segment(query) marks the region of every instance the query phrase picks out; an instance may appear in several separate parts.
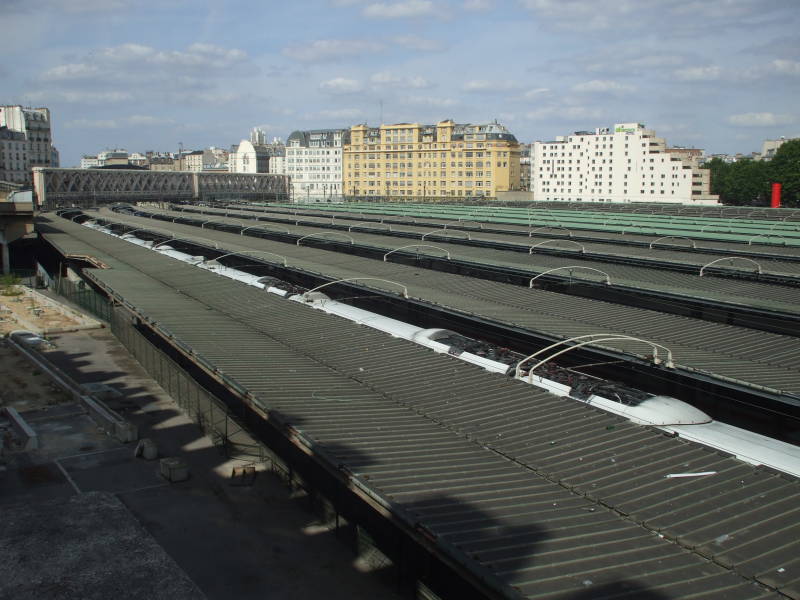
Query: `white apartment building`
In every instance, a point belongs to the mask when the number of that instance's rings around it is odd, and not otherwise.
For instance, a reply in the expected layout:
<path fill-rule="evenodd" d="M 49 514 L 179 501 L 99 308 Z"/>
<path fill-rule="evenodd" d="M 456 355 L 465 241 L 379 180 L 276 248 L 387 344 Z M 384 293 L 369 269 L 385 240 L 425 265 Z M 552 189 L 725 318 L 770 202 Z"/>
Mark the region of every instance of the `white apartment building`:
<path fill-rule="evenodd" d="M 97 155 L 83 155 L 81 159 L 80 166 L 81 169 L 87 169 L 96 168 L 101 166 L 99 159 Z"/>
<path fill-rule="evenodd" d="M 286 175 L 286 159 L 285 155 L 271 156 L 268 167 L 270 174 Z"/>
<path fill-rule="evenodd" d="M 0 175 L 0 180 L 12 181 L 32 185 L 32 173 L 31 168 L 35 166 L 52 166 L 53 154 L 51 131 L 50 112 L 48 108 L 26 108 L 19 105 L 2 105 L 0 109 L 0 128 L 23 135 L 22 139 L 9 139 L 20 137 L 4 134 L 3 148 L 12 148 L 10 158 L 3 159 L 4 164 L 12 165 L 11 169 L 0 167 L 4 173 Z M 20 152 L 19 141 L 24 141 L 24 148 Z"/>
<path fill-rule="evenodd" d="M 287 138 L 285 164 L 285 174 L 290 176 L 292 202 L 341 201 L 343 189 L 342 146 L 349 141 L 349 129 L 320 129 L 318 130 L 296 131 Z"/>
<path fill-rule="evenodd" d="M 255 144 L 247 140 L 241 140 L 238 146 L 229 154 L 228 171 L 232 173 L 268 173 L 269 150 L 266 146 Z"/>
<path fill-rule="evenodd" d="M 701 151 L 667 148 L 665 140 L 639 123 L 618 123 L 612 128 L 597 128 L 594 132 L 580 131 L 568 136 L 558 136 L 555 141 L 535 142 L 532 149 L 531 184 L 535 201 L 599 201 L 629 203 L 634 202 L 663 202 L 697 204 L 718 204 L 718 197 L 710 193 L 709 170 L 700 168 Z"/>

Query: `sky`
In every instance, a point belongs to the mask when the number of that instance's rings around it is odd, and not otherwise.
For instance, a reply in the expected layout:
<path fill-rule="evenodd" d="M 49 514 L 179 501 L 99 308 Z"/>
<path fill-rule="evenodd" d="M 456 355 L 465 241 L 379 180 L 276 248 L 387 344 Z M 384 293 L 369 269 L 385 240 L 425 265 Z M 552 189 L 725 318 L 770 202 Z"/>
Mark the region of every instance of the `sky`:
<path fill-rule="evenodd" d="M 161 0 L 152 3 L 123 0 L 1 0 L 3 34 L 0 39 L 0 103 L 50 107 L 54 142 L 61 152 L 61 166 L 78 165 L 81 156 L 109 149 L 172 151 L 236 145 L 254 126 L 265 129 L 268 137 L 286 138 L 295 129 L 341 128 L 360 123 L 435 122 L 449 118 L 462 123 L 501 122 L 523 143 L 625 122 L 644 123 L 670 144 L 703 148 L 709 154 L 759 151 L 763 139 L 800 136 L 800 0 L 295 0 Z"/>

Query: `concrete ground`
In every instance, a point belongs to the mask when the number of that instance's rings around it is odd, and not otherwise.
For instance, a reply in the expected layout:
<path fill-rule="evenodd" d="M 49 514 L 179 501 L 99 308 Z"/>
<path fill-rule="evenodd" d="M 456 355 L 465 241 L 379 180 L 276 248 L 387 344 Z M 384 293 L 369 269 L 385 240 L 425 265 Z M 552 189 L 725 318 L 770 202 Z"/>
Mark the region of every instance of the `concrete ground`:
<path fill-rule="evenodd" d="M 201 430 L 191 422 L 106 329 L 53 335 L 54 349 L 45 353 L 50 360 L 80 383 L 106 384 L 121 393 L 108 404 L 139 427 L 140 438 L 148 437 L 156 441 L 160 456 L 178 456 L 187 462 L 192 477 L 186 482 L 168 483 L 158 475 L 158 462 L 134 458 L 134 444 L 124 445 L 100 432 L 78 405 L 68 401 L 54 406 L 40 406 L 22 413 L 39 435 L 41 448 L 31 452 L 6 454 L 6 470 L 0 473 L 0 515 L 9 507 L 49 500 L 56 503 L 75 502 L 78 496 L 100 492 L 123 505 L 209 599 L 314 599 L 401 598 L 383 574 L 370 570 L 305 508 L 305 499 L 287 489 L 279 479 L 261 471 L 252 486 L 231 486 L 232 468 L 243 463 L 226 459 Z M 75 537 L 87 533 L 62 529 L 52 543 L 67 543 Z M 29 535 L 38 536 L 49 521 L 31 520 Z M 113 597 L 151 597 L 128 588 Z M 0 598 L 9 595 L 9 590 L 0 575 Z"/>

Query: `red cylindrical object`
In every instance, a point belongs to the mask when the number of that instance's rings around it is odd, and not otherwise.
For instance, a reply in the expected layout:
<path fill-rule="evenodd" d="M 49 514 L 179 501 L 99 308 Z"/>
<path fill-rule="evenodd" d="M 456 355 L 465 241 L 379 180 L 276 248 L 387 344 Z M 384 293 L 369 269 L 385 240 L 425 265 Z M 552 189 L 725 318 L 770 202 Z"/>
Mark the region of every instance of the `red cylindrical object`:
<path fill-rule="evenodd" d="M 781 183 L 772 183 L 771 208 L 779 208 L 781 205 Z"/>

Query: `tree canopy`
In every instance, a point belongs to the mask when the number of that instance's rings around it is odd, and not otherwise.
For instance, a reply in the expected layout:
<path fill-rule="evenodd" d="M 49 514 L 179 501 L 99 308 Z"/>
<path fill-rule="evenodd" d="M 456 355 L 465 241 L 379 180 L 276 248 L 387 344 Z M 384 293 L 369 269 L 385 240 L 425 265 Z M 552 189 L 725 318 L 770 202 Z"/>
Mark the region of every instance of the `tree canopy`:
<path fill-rule="evenodd" d="M 785 142 L 776 152 L 771 161 L 757 161 L 750 159 L 743 159 L 733 163 L 727 163 L 717 158 L 712 159 L 705 166 L 711 170 L 711 193 L 720 195 L 720 200 L 723 204 L 762 206 L 769 205 L 772 183 L 782 183 L 782 207 L 800 207 L 800 139 Z"/>

